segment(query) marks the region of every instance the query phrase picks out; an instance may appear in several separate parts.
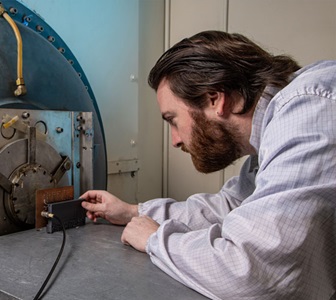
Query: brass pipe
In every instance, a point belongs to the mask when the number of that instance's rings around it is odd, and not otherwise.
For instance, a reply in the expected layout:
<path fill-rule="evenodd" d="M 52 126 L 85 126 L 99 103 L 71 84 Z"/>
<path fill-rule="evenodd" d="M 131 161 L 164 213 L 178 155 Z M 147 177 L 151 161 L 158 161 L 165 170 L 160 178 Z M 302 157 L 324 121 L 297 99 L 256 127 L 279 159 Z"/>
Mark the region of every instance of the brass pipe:
<path fill-rule="evenodd" d="M 14 95 L 18 97 L 19 96 L 25 95 L 27 91 L 25 85 L 23 77 L 23 59 L 22 40 L 20 32 L 16 24 L 3 7 L 4 6 L 0 5 L 0 14 L 9 24 L 12 28 L 14 32 L 17 42 L 17 77 L 16 83 L 17 87 L 15 91 L 14 90 Z"/>

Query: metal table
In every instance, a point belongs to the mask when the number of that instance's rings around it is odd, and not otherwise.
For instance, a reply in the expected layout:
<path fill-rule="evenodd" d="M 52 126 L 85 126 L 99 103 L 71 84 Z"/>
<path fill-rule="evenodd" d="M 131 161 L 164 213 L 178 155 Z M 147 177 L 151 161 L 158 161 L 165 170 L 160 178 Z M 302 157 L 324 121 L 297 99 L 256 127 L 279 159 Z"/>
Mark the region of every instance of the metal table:
<path fill-rule="evenodd" d="M 81 227 L 67 230 L 67 240 L 62 257 L 42 296 L 48 300 L 89 300 L 96 299 L 131 300 L 135 299 L 147 300 L 156 299 L 165 300 L 178 299 L 189 300 L 206 299 L 205 297 L 177 282 L 152 264 L 147 254 L 139 252 L 131 247 L 123 245 L 120 240 L 123 227 L 104 223 L 96 224 L 91 222 Z M 58 232 L 51 234 L 47 234 L 44 227 L 41 231 L 29 230 L 0 237 L 0 300 L 25 299 L 33 299 L 45 279 L 59 251 L 62 241 L 62 233 Z"/>

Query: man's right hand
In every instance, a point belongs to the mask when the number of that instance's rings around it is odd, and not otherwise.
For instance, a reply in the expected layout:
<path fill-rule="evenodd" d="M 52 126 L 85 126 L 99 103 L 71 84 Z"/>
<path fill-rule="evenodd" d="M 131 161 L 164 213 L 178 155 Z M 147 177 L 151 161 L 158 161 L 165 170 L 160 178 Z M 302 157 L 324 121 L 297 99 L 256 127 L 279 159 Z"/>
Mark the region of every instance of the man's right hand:
<path fill-rule="evenodd" d="M 87 210 L 87 217 L 95 222 L 100 217 L 105 219 L 111 223 L 119 225 L 125 225 L 130 222 L 132 218 L 138 216 L 138 205 L 129 204 L 125 202 L 114 196 L 106 191 L 96 190 L 90 190 L 85 193 L 79 197 L 84 200 L 81 206 Z"/>

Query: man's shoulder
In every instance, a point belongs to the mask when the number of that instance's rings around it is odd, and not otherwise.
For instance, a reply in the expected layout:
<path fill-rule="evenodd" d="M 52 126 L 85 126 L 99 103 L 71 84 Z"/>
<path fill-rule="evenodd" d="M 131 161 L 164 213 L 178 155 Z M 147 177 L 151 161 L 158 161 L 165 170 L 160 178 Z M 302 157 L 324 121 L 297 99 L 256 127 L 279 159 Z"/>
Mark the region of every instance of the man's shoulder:
<path fill-rule="evenodd" d="M 328 94 L 332 95 L 336 98 L 336 61 L 331 60 L 329 61 L 320 61 L 313 64 L 308 65 L 302 68 L 296 72 L 292 81 L 287 87 L 283 89 L 282 93 L 293 93 L 294 90 L 298 94 L 310 94 L 324 96 Z"/>
<path fill-rule="evenodd" d="M 278 102 L 277 106 L 281 106 L 292 101 L 290 100 L 298 97 L 315 96 L 327 98 L 331 99 L 336 100 L 336 61 L 320 61 L 302 68 L 295 73 L 290 83 L 277 94 L 274 100 Z"/>

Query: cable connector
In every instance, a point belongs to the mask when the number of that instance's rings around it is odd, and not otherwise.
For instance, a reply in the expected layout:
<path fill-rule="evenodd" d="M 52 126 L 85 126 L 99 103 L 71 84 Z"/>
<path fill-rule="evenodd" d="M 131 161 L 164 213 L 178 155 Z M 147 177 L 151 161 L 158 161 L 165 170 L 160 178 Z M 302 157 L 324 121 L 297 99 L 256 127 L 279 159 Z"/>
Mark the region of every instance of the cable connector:
<path fill-rule="evenodd" d="M 42 211 L 41 214 L 42 217 L 47 218 L 53 218 L 54 216 L 54 214 L 44 211 Z"/>

